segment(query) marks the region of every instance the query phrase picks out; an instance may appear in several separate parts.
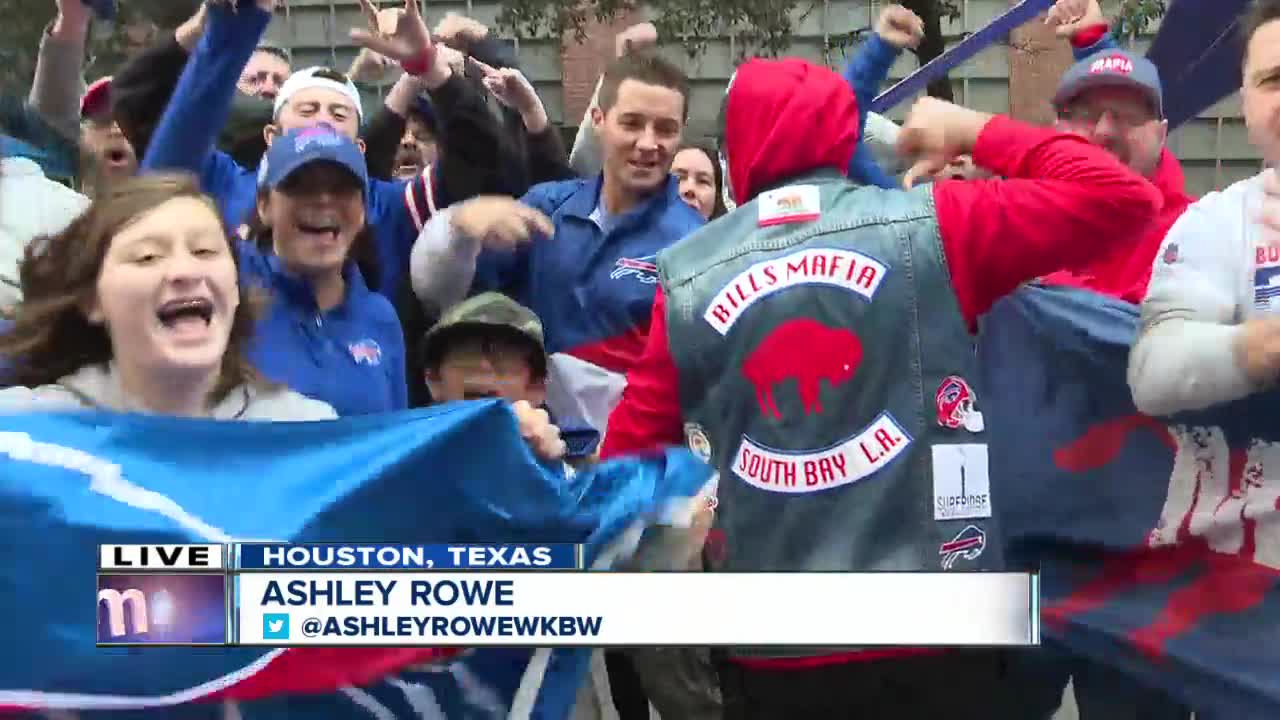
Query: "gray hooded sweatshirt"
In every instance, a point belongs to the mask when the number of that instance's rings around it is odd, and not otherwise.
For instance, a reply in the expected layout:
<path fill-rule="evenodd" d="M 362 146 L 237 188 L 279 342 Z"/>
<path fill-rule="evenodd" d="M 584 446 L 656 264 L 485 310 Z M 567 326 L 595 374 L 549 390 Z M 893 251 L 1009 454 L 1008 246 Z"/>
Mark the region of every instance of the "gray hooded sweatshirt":
<path fill-rule="evenodd" d="M 33 388 L 13 387 L 0 390 L 0 413 L 53 412 L 82 409 L 107 410 L 122 410 L 129 407 L 113 367 L 109 365 L 90 365 L 59 379 L 57 383 Z M 309 421 L 334 419 L 338 416 L 330 405 L 304 396 L 285 388 L 267 389 L 244 385 L 235 388 L 211 410 L 211 418 L 219 420 L 267 421 Z"/>

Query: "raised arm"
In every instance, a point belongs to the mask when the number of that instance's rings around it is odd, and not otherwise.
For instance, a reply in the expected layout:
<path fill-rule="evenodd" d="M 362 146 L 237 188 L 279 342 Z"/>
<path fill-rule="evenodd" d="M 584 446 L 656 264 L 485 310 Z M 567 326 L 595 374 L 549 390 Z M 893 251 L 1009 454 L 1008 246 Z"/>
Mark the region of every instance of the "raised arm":
<path fill-rule="evenodd" d="M 1141 230 L 1162 204 L 1158 190 L 1101 148 L 1075 136 L 963 108 L 930 97 L 916 102 L 900 133 L 899 146 L 907 154 L 926 158 L 907 173 L 910 179 L 944 167 L 950 153 L 972 152 L 975 163 L 1006 180 L 943 180 L 931 184 L 939 229 L 955 292 L 970 327 L 999 299 L 1021 284 L 1055 270 L 1083 265 L 1117 249 L 1116 242 L 1137 242 Z"/>
<path fill-rule="evenodd" d="M 161 119 L 142 163 L 142 169 L 180 169 L 202 174 L 220 131 L 227 122 L 240 74 L 260 41 L 271 19 L 272 0 L 258 0 L 253 4 L 242 2 L 239 8 L 221 5 L 208 6 L 208 27 L 187 64 Z"/>
<path fill-rule="evenodd" d="M 913 12 L 899 5 L 889 5 L 883 9 L 876 23 L 875 31 L 868 40 L 860 45 L 844 71 L 844 78 L 856 94 L 858 113 L 858 142 L 849 167 L 849 177 L 866 184 L 889 188 L 898 184 L 880 167 L 868 146 L 866 128 L 870 105 L 884 83 L 893 64 L 904 48 L 917 46 L 923 36 L 923 21 Z"/>
<path fill-rule="evenodd" d="M 425 307 L 441 311 L 462 300 L 474 289 L 501 290 L 513 281 L 523 257 L 522 246 L 538 237 L 549 237 L 555 231 L 550 219 L 536 208 L 542 189 L 534 188 L 521 203 L 508 197 L 494 196 L 477 197 L 437 213 L 426 225 L 412 251 L 410 261 L 410 277 L 415 294 Z"/>
<path fill-rule="evenodd" d="M 35 72 L 28 99 L 29 105 L 42 115 L 49 124 L 69 138 L 79 138 L 80 101 L 85 88 L 82 70 L 85 60 L 85 49 L 91 18 L 91 10 L 80 0 L 58 0 L 58 14 L 42 35 L 39 47 Z"/>

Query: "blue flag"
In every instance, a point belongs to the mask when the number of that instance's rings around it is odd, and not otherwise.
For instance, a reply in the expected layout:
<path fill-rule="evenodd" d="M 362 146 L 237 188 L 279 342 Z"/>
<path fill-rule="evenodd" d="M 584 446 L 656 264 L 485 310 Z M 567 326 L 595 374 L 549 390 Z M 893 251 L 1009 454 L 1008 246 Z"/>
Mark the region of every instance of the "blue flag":
<path fill-rule="evenodd" d="M 1127 353 L 1138 328 L 1136 307 L 1082 290 L 1030 287 L 1005 299 L 984 319 L 979 347 L 992 456 L 993 492 L 1011 563 L 1041 569 L 1043 636 L 1088 659 L 1111 666 L 1169 694 L 1201 713 L 1241 720 L 1280 717 L 1280 482 L 1280 395 L 1270 392 L 1201 412 L 1156 419 L 1136 411 L 1126 381 Z"/>
<path fill-rule="evenodd" d="M 410 412 L 313 423 L 240 423 L 93 413 L 0 417 L 0 562 L 7 570 L 0 582 L 0 613 L 11 619 L 5 643 L 23 650 L 23 662 L 0 665 L 0 709 L 60 707 L 82 711 L 147 708 L 123 716 L 221 717 L 221 700 L 236 700 L 245 720 L 306 717 L 342 718 L 399 717 L 504 718 L 509 714 L 558 720 L 567 716 L 587 672 L 589 651 L 490 649 L 468 651 L 422 648 L 233 648 L 96 648 L 92 599 L 98 544 L 260 541 L 375 542 L 564 542 L 584 544 L 587 566 L 602 567 L 644 527 L 696 496 L 710 478 L 710 469 L 686 450 L 608 463 L 578 474 L 537 462 L 518 433 L 513 416 L 499 400 L 445 405 Z"/>

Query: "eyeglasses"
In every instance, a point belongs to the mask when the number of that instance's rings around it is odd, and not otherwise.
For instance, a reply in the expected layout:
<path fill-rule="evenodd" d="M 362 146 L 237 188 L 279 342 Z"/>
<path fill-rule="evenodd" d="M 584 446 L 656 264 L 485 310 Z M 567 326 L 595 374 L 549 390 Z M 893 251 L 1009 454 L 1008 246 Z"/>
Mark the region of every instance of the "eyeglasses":
<path fill-rule="evenodd" d="M 1059 108 L 1058 113 L 1059 120 L 1071 124 L 1092 126 L 1097 124 L 1104 115 L 1109 115 L 1114 123 L 1125 128 L 1134 128 L 1155 120 L 1150 112 L 1137 110 L 1122 110 L 1114 108 L 1100 108 L 1082 105 Z"/>

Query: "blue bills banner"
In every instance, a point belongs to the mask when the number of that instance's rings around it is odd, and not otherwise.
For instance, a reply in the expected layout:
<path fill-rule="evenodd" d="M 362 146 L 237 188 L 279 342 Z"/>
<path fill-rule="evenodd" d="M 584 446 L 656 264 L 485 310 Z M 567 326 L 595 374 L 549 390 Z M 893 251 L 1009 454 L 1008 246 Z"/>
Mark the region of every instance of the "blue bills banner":
<path fill-rule="evenodd" d="M 0 664 L 0 708 L 64 708 L 91 715 L 94 710 L 126 710 L 115 717 L 221 718 L 223 702 L 235 702 L 245 720 L 309 717 L 565 718 L 588 669 L 588 654 L 581 649 L 460 651 L 428 648 L 97 648 L 91 606 L 99 545 L 250 542 L 522 543 L 578 543 L 588 567 L 605 568 L 631 544 L 645 525 L 660 521 L 674 508 L 686 508 L 711 477 L 709 468 L 685 450 L 605 464 L 577 474 L 536 461 L 518 433 L 512 414 L 496 400 L 316 423 L 239 423 L 89 413 L 0 417 L 0 561 L 7 570 L 0 584 L 0 613 L 12 619 L 5 642 L 22 650 L 23 661 Z"/>
<path fill-rule="evenodd" d="M 999 303 L 983 322 L 979 351 L 984 370 L 982 394 L 991 440 L 993 492 L 1011 563 L 1041 568 L 1043 636 L 1086 659 L 1116 668 L 1141 683 L 1162 688 L 1202 715 L 1242 720 L 1280 717 L 1280 443 L 1280 394 L 1271 392 L 1201 412 L 1159 419 L 1138 413 L 1126 382 L 1127 356 L 1137 328 L 1137 308 L 1083 290 L 1030 287 Z"/>

